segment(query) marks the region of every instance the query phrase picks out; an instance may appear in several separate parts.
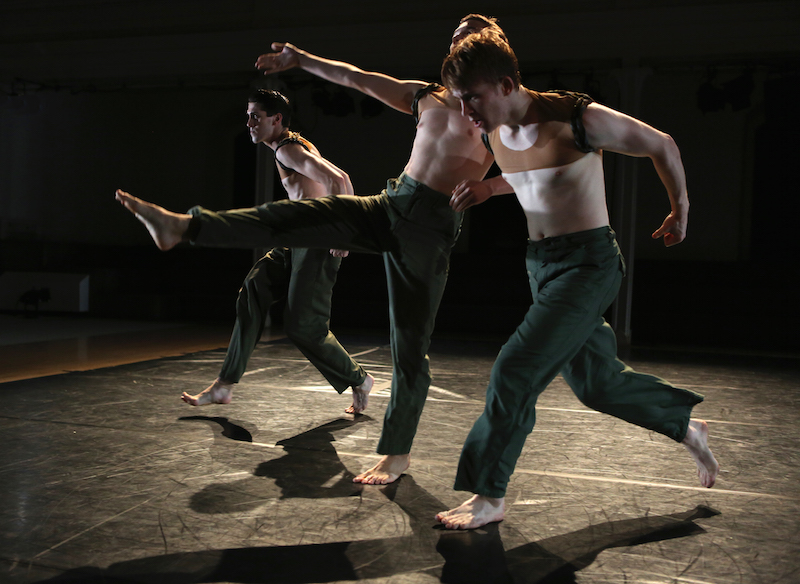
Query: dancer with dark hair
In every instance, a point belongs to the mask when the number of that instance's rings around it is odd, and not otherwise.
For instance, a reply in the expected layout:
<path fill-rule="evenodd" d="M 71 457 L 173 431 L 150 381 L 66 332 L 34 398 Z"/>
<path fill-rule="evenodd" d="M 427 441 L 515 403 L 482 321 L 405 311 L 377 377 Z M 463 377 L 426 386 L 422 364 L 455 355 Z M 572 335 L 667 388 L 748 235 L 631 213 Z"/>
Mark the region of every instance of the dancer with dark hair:
<path fill-rule="evenodd" d="M 118 190 L 116 198 L 145 224 L 159 249 L 166 250 L 186 240 L 202 246 L 242 247 L 279 245 L 334 248 L 383 254 L 389 292 L 390 337 L 393 366 L 392 390 L 377 451 L 383 456 L 375 466 L 355 477 L 354 481 L 369 484 L 386 484 L 395 481 L 410 465 L 410 451 L 431 380 L 428 352 L 436 316 L 447 279 L 450 254 L 460 230 L 462 214 L 449 206 L 452 191 L 462 180 L 482 180 L 494 160 L 482 143 L 480 132 L 462 115 L 458 100 L 439 84 L 416 80 L 400 80 L 381 73 L 365 71 L 350 64 L 316 56 L 287 43 L 273 43 L 271 52 L 259 57 L 256 66 L 268 75 L 297 67 L 337 84 L 356 89 L 399 111 L 413 116 L 418 124 L 409 159 L 400 177 L 389 180 L 383 193 L 368 197 L 338 196 L 280 202 L 256 208 L 217 212 L 196 208 L 189 214 L 175 214 Z M 458 43 L 465 28 L 500 30 L 494 21 L 469 18 L 452 33 L 451 48 Z"/>
<path fill-rule="evenodd" d="M 225 404 L 230 403 L 234 386 L 244 374 L 248 361 L 262 334 L 271 305 L 282 297 L 287 299 L 284 315 L 284 331 L 289 338 L 340 394 L 352 386 L 353 402 L 345 411 L 349 413 L 360 413 L 367 407 L 369 394 L 375 380 L 348 353 L 329 329 L 332 293 L 344 252 L 322 249 L 275 247 L 255 263 L 241 287 L 236 307 L 236 320 L 226 356 L 217 379 L 207 388 L 195 396 L 183 392 L 182 399 L 190 405 Z M 248 100 L 247 124 L 252 142 L 265 144 L 274 151 L 277 169 L 290 200 L 314 199 L 337 193 L 353 194 L 353 187 L 348 174 L 321 156 L 315 145 L 289 128 L 292 112 L 287 98 L 277 91 L 260 90 L 253 93 Z"/>

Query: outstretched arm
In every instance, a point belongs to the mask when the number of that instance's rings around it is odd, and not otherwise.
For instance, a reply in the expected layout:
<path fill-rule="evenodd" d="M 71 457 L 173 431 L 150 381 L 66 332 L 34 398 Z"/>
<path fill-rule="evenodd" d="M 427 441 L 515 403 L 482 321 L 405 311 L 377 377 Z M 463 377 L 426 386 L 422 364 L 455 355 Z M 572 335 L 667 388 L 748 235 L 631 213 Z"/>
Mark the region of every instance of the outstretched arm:
<path fill-rule="evenodd" d="M 665 246 L 673 246 L 686 238 L 689 204 L 685 173 L 678 147 L 670 136 L 634 118 L 599 104 L 594 103 L 589 105 L 584 113 L 583 119 L 589 143 L 596 148 L 638 157 L 649 157 L 667 191 L 671 207 L 671 211 L 664 221 L 661 227 L 652 234 L 653 239 L 663 238 Z"/>
<path fill-rule="evenodd" d="M 457 212 L 463 211 L 470 207 L 484 202 L 493 196 L 503 194 L 509 194 L 513 193 L 513 189 L 505 180 L 502 176 L 496 176 L 491 178 L 480 181 L 469 179 L 463 181 L 456 186 L 453 190 L 450 201 L 450 206 Z"/>
<path fill-rule="evenodd" d="M 428 84 L 424 82 L 413 80 L 399 80 L 384 74 L 365 71 L 347 63 L 327 59 L 313 55 L 288 43 L 272 43 L 271 47 L 274 52 L 263 54 L 256 60 L 256 67 L 267 75 L 297 67 L 333 83 L 358 90 L 401 112 L 411 114 L 411 106 L 416 92 Z"/>

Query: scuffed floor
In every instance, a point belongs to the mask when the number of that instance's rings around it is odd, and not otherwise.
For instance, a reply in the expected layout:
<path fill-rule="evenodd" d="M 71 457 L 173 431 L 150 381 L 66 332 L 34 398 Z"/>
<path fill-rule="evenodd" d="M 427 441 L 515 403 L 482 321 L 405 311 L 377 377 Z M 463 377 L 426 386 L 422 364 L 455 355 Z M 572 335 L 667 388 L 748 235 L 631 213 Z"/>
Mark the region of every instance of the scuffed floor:
<path fill-rule="evenodd" d="M 391 374 L 389 348 L 381 338 L 340 338 L 377 381 L 367 412 L 359 417 L 344 414 L 350 396 L 339 396 L 289 342 L 261 343 L 230 405 L 193 408 L 180 401 L 181 391 L 198 392 L 214 379 L 224 352 L 214 351 L 0 384 L 0 445 L 0 581 L 12 583 L 55 582 L 262 582 L 477 583 L 792 583 L 800 580 L 800 385 L 792 368 L 753 364 L 748 360 L 703 362 L 678 356 L 628 363 L 707 396 L 694 413 L 710 422 L 711 446 L 723 468 L 715 488 L 700 488 L 693 463 L 682 447 L 661 436 L 585 408 L 559 377 L 539 400 L 538 419 L 510 484 L 505 521 L 468 533 L 440 530 L 433 516 L 468 497 L 451 489 L 461 444 L 481 409 L 489 371 L 498 346 L 474 341 L 435 342 L 430 354 L 434 379 L 412 453 L 412 466 L 397 483 L 384 487 L 354 485 L 351 477 L 374 464 Z"/>

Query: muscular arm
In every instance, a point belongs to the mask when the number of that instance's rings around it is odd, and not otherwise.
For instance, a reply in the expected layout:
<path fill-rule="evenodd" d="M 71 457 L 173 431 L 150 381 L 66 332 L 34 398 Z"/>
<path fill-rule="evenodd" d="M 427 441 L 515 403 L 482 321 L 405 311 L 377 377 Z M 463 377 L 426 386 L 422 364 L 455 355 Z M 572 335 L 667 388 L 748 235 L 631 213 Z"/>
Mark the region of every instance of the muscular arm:
<path fill-rule="evenodd" d="M 593 103 L 588 106 L 583 116 L 583 120 L 588 141 L 593 147 L 636 157 L 649 157 L 667 191 L 671 207 L 671 211 L 660 228 L 651 235 L 655 239 L 662 237 L 667 247 L 682 242 L 686 235 L 688 218 L 689 204 L 685 173 L 678 147 L 670 136 L 636 119 L 601 105 Z"/>
<path fill-rule="evenodd" d="M 333 83 L 358 90 L 401 112 L 411 114 L 411 107 L 415 93 L 428 84 L 424 82 L 413 80 L 399 80 L 384 74 L 366 71 L 347 63 L 327 59 L 313 55 L 288 43 L 274 43 L 270 46 L 274 52 L 261 55 L 256 62 L 256 67 L 266 74 L 276 73 L 288 69 L 297 67 Z"/>
<path fill-rule="evenodd" d="M 279 149 L 276 153 L 276 157 L 286 166 L 324 186 L 329 195 L 347 194 L 354 195 L 354 189 L 349 175 L 332 163 L 313 152 L 308 151 L 298 144 L 289 144 Z"/>
<path fill-rule="evenodd" d="M 450 206 L 456 211 L 463 211 L 470 207 L 484 202 L 493 196 L 513 193 L 513 189 L 505 180 L 502 176 L 497 176 L 481 181 L 477 181 L 469 179 L 461 182 L 454 189 L 450 201 Z"/>
<path fill-rule="evenodd" d="M 276 157 L 279 161 L 299 174 L 322 185 L 327 195 L 339 195 L 343 194 L 354 195 L 354 189 L 349 175 L 332 163 L 314 152 L 307 150 L 298 144 L 288 144 L 276 151 Z M 345 250 L 331 249 L 330 253 L 335 257 L 343 258 L 349 256 L 349 251 Z M 300 192 L 302 198 L 309 198 L 309 192 Z M 310 197 L 323 196 L 316 192 L 311 192 Z"/>

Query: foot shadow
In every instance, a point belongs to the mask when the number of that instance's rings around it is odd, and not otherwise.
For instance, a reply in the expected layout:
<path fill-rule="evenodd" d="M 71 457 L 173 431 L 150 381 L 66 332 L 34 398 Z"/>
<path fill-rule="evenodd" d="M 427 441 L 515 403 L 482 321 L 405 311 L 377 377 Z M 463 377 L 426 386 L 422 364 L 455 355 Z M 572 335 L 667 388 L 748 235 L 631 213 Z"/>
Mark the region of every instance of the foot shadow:
<path fill-rule="evenodd" d="M 231 421 L 225 417 L 213 417 L 198 415 L 193 416 L 185 416 L 178 418 L 181 421 L 203 421 L 212 424 L 218 424 L 221 428 L 221 436 L 235 441 L 248 442 L 253 443 L 253 438 L 252 433 L 243 426 L 241 422 Z"/>
<path fill-rule="evenodd" d="M 440 582 L 451 584 L 567 584 L 576 582 L 576 572 L 592 564 L 601 552 L 610 548 L 631 546 L 706 533 L 695 521 L 721 514 L 707 506 L 699 506 L 691 510 L 674 514 L 608 522 L 590 526 L 574 532 L 530 543 L 505 551 L 500 537 L 499 524 L 490 524 L 478 530 L 442 533 L 437 549 L 445 559 Z"/>
<path fill-rule="evenodd" d="M 96 584 L 114 582 L 158 584 L 190 584 L 220 582 L 279 584 L 306 584 L 386 578 L 405 573 L 425 573 L 447 584 L 567 584 L 576 582 L 575 573 L 591 564 L 603 550 L 696 535 L 706 532 L 693 521 L 719 515 L 718 511 L 702 506 L 682 513 L 609 522 L 591 526 L 574 532 L 530 543 L 505 551 L 501 540 L 499 523 L 476 530 L 456 532 L 433 528 L 435 513 L 443 508 L 441 502 L 416 484 L 412 476 L 404 475 L 400 480 L 379 490 L 408 514 L 411 534 L 401 537 L 307 545 L 238 548 L 163 555 L 116 563 L 104 570 L 92 567 L 79 568 L 41 582 L 67 584 Z"/>
<path fill-rule="evenodd" d="M 285 455 L 259 464 L 248 478 L 236 481 L 209 485 L 191 497 L 190 506 L 194 511 L 213 514 L 239 512 L 260 506 L 272 499 L 306 498 L 310 499 L 358 496 L 363 486 L 352 482 L 355 475 L 344 466 L 333 445 L 336 440 L 355 431 L 356 425 L 373 420 L 368 416 L 359 416 L 352 419 L 337 419 L 292 437 L 280 441 L 276 444 L 284 449 Z"/>
<path fill-rule="evenodd" d="M 106 569 L 82 566 L 40 583 L 79 584 L 135 583 L 152 584 L 191 584 L 219 582 L 277 584 L 304 584 L 362 580 L 412 572 L 422 572 L 442 563 L 436 548 L 437 532 L 431 529 L 435 512 L 443 507 L 442 503 L 419 487 L 411 476 L 404 475 L 402 479 L 378 490 L 410 514 L 411 535 L 389 538 L 305 545 L 237 548 L 160 555 L 112 564 Z"/>

